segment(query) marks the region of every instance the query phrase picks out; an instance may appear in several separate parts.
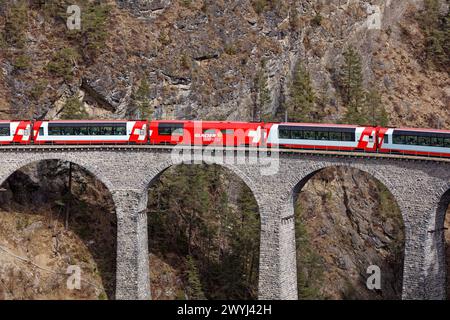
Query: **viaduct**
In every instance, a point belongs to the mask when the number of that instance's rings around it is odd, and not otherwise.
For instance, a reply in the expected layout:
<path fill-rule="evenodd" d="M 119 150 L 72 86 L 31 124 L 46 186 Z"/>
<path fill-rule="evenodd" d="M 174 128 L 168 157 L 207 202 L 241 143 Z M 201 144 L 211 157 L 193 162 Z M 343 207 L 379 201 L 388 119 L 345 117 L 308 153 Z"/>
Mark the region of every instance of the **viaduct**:
<path fill-rule="evenodd" d="M 259 299 L 297 299 L 297 288 L 294 219 L 294 196 L 315 173 L 327 167 L 336 166 L 347 166 L 367 172 L 386 186 L 396 200 L 402 214 L 405 228 L 405 247 L 402 298 L 407 299 L 445 299 L 446 273 L 444 233 L 444 216 L 450 200 L 450 160 L 435 158 L 403 157 L 391 155 L 337 153 L 306 151 L 289 152 L 278 150 L 211 150 L 196 148 L 175 150 L 164 146 L 115 146 L 14 146 L 2 147 L 0 154 L 0 184 L 17 170 L 33 162 L 54 159 L 72 162 L 84 168 L 102 181 L 112 194 L 117 216 L 117 238 L 116 299 L 150 299 L 147 223 L 146 211 L 148 188 L 167 168 L 182 163 L 193 163 L 204 160 L 208 163 L 216 163 L 227 168 L 243 180 L 251 190 L 258 204 L 261 221 Z"/>

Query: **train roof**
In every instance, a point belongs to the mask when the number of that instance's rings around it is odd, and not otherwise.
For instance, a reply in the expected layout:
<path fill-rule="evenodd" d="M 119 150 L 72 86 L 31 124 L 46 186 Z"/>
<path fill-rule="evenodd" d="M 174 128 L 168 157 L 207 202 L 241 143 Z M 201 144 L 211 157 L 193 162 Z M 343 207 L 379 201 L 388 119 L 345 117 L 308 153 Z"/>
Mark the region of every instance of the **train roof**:
<path fill-rule="evenodd" d="M 398 127 L 394 128 L 390 128 L 390 129 L 402 131 L 410 131 L 419 132 L 438 133 L 445 133 L 450 134 L 450 130 L 440 129 L 430 129 L 420 128 L 402 127 Z"/>
<path fill-rule="evenodd" d="M 146 121 L 144 120 L 120 120 L 116 119 L 112 120 L 100 119 L 102 120 L 35 120 L 35 122 L 40 121 L 44 122 L 57 123 L 111 123 L 113 122 L 122 123 L 130 121 Z"/>
<path fill-rule="evenodd" d="M 279 123 L 275 123 L 277 124 L 285 126 L 304 126 L 323 127 L 330 127 L 353 128 L 364 127 L 362 126 L 345 124 L 339 124 L 319 123 L 301 123 L 285 122 L 281 122 Z"/>
<path fill-rule="evenodd" d="M 167 123 L 192 123 L 196 122 L 209 123 L 217 123 L 222 124 L 220 123 L 237 124 L 260 124 L 263 122 L 259 122 L 239 121 L 224 121 L 206 120 L 152 120 L 149 122 L 155 122 L 162 123 L 160 122 Z"/>

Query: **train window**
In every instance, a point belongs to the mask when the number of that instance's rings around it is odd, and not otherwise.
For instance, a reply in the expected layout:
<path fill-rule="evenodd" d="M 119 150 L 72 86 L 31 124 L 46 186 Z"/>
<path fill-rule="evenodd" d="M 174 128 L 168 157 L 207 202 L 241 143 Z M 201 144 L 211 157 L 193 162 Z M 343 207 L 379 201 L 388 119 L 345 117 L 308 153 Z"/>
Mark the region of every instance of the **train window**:
<path fill-rule="evenodd" d="M 417 136 L 406 136 L 406 142 L 404 142 L 408 145 L 417 145 Z"/>
<path fill-rule="evenodd" d="M 172 131 L 172 135 L 175 136 L 183 136 L 184 134 L 184 129 L 182 128 L 173 128 L 174 130 Z"/>
<path fill-rule="evenodd" d="M 315 140 L 315 133 L 317 132 L 313 131 L 304 131 L 304 139 L 309 140 Z"/>
<path fill-rule="evenodd" d="M 100 128 L 101 135 L 112 135 L 113 133 L 113 127 L 105 126 Z"/>
<path fill-rule="evenodd" d="M 450 148 L 450 138 L 444 138 L 444 143 L 443 143 L 445 148 Z"/>
<path fill-rule="evenodd" d="M 221 129 L 221 133 L 225 135 L 234 135 L 234 129 Z"/>
<path fill-rule="evenodd" d="M 384 143 L 387 144 L 389 143 L 389 137 L 386 133 L 384 136 Z"/>
<path fill-rule="evenodd" d="M 114 135 L 126 135 L 126 128 L 125 126 L 121 126 L 119 127 L 115 127 L 114 130 Z"/>
<path fill-rule="evenodd" d="M 320 132 L 316 132 L 317 136 L 316 139 L 319 140 L 329 140 L 329 132 L 325 132 L 319 131 Z"/>
<path fill-rule="evenodd" d="M 396 144 L 406 144 L 406 136 L 400 135 L 394 135 L 393 138 L 393 143 Z"/>
<path fill-rule="evenodd" d="M 280 129 L 279 132 L 279 138 L 282 139 L 289 139 L 291 138 L 290 136 L 290 132 L 292 131 L 284 129 Z"/>
<path fill-rule="evenodd" d="M 40 127 L 39 129 L 39 133 L 37 134 L 41 135 L 44 135 L 44 128 Z"/>
<path fill-rule="evenodd" d="M 67 128 L 62 127 L 61 130 L 60 134 L 63 135 L 73 135 L 74 133 L 74 128 L 72 127 L 65 127 Z"/>
<path fill-rule="evenodd" d="M 342 136 L 341 132 L 329 132 L 329 140 L 336 141 L 340 141 L 342 140 Z"/>
<path fill-rule="evenodd" d="M 354 134 L 353 134 L 349 132 L 343 132 L 342 135 L 342 141 L 354 141 L 355 139 Z"/>
<path fill-rule="evenodd" d="M 418 138 L 418 145 L 427 146 L 431 145 L 430 144 L 430 137 L 420 136 Z"/>
<path fill-rule="evenodd" d="M 168 127 L 159 127 L 158 130 L 158 134 L 161 135 L 171 135 L 172 133 L 172 128 Z"/>
<path fill-rule="evenodd" d="M 431 146 L 438 147 L 442 147 L 443 145 L 443 138 L 441 137 L 431 137 Z"/>
<path fill-rule="evenodd" d="M 202 131 L 204 132 L 202 133 L 212 135 L 216 134 L 216 131 L 218 130 L 214 129 L 206 129 Z"/>
<path fill-rule="evenodd" d="M 294 139 L 303 139 L 303 131 L 299 130 L 293 130 L 291 133 L 291 138 Z"/>
<path fill-rule="evenodd" d="M 0 136 L 9 136 L 10 134 L 10 130 L 9 126 L 7 127 L 1 127 L 0 130 Z"/>
<path fill-rule="evenodd" d="M 90 127 L 89 130 L 89 134 L 92 135 L 99 135 L 100 133 L 100 128 L 96 126 L 94 127 Z"/>
<path fill-rule="evenodd" d="M 61 132 L 60 127 L 49 127 L 48 130 L 48 134 L 51 135 L 58 135 L 62 134 L 59 132 Z"/>

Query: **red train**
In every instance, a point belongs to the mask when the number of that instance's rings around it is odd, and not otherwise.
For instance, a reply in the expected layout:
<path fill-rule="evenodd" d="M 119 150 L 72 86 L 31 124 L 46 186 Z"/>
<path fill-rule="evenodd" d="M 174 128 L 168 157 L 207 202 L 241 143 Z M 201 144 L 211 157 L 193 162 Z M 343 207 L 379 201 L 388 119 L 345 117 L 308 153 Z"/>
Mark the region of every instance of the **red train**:
<path fill-rule="evenodd" d="M 294 123 L 273 123 L 210 121 L 190 121 L 162 120 L 158 121 L 126 120 L 92 120 L 74 121 L 55 120 L 51 121 L 0 121 L 0 144 L 156 144 L 173 145 L 178 144 L 197 145 L 258 146 L 345 151 L 357 151 L 450 157 L 450 130 L 445 130 L 406 128 L 389 128 L 365 126 L 326 124 Z"/>

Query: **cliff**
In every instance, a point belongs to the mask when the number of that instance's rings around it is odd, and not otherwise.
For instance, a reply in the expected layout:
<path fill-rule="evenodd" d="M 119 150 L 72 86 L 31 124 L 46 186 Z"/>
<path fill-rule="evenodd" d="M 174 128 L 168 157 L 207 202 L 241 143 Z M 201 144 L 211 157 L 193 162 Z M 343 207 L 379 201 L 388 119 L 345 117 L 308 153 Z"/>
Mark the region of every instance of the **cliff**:
<path fill-rule="evenodd" d="M 72 1 L 60 0 L 50 2 L 3 0 L 0 4 L 0 119 L 57 119 L 71 116 L 68 106 L 76 100 L 91 118 L 124 118 L 248 120 L 258 119 L 258 114 L 272 120 L 282 120 L 292 97 L 292 85 L 296 66 L 303 65 L 309 74 L 315 97 L 314 110 L 323 122 L 341 122 L 347 110 L 338 76 L 344 62 L 343 54 L 351 45 L 361 57 L 362 83 L 364 90 L 377 90 L 388 115 L 390 126 L 416 126 L 434 128 L 450 128 L 450 84 L 448 62 L 448 31 L 435 40 L 431 31 L 447 25 L 449 1 L 425 1 L 437 4 L 434 16 L 440 20 L 426 23 L 424 0 L 340 0 L 320 1 L 298 0 L 277 1 L 257 0 L 157 0 L 77 1 L 82 10 L 81 31 L 69 31 L 66 25 L 66 8 Z M 67 201 L 67 163 L 41 163 L 17 172 L 2 186 L 0 244 L 11 252 L 52 270 L 62 270 L 73 259 L 82 264 L 91 286 L 85 283 L 85 293 L 67 292 L 61 279 L 0 250 L 0 298 L 111 298 L 113 290 L 114 238 L 115 221 L 108 192 L 81 169 L 77 169 L 69 228 L 64 228 L 65 221 L 61 201 Z M 331 169 L 315 176 L 302 190 L 297 201 L 297 226 L 308 241 L 297 240 L 316 256 L 298 254 L 300 274 L 304 298 L 398 298 L 401 286 L 399 281 L 402 257 L 398 249 L 403 240 L 403 229 L 395 204 L 377 182 L 358 171 Z M 186 297 L 186 258 L 153 250 L 151 260 L 154 266 L 152 273 L 153 297 L 164 299 Z M 367 263 L 378 263 L 389 271 L 384 292 L 368 292 L 363 285 Z M 230 208 L 236 208 L 235 188 L 228 188 Z M 430 43 L 447 43 L 443 48 L 430 47 Z M 261 102 L 261 93 L 267 91 L 268 98 Z M 229 177 L 222 182 L 226 185 L 234 178 Z M 54 250 L 55 236 L 60 249 Z"/>

